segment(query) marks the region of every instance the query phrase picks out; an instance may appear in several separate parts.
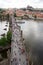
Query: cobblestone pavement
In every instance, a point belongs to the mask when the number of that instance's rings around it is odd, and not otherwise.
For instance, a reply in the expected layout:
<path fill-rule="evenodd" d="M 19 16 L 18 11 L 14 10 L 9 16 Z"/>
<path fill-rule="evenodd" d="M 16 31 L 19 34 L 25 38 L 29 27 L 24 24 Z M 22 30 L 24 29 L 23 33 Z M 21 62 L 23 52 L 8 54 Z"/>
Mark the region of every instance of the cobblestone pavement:
<path fill-rule="evenodd" d="M 23 44 L 21 40 L 21 31 L 20 26 L 18 26 L 13 16 L 11 16 L 12 20 L 12 37 L 11 50 L 11 65 L 29 65 L 27 61 L 26 60 L 26 56 L 25 51 L 23 54 L 22 51 L 21 49 L 23 48 Z"/>

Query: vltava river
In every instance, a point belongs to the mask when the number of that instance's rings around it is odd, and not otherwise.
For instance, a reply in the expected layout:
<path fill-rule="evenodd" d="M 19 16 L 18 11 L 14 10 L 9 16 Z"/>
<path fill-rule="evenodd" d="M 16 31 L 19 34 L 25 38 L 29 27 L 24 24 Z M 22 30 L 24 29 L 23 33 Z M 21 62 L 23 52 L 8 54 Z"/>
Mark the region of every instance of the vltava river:
<path fill-rule="evenodd" d="M 7 34 L 7 33 L 9 29 L 9 22 L 5 21 L 0 21 L 0 38 L 3 37 L 1 35 L 6 34 Z"/>
<path fill-rule="evenodd" d="M 26 43 L 28 46 L 28 48 L 30 44 L 32 54 L 32 58 L 34 62 L 34 65 L 43 65 L 43 22 L 39 21 L 30 20 L 26 21 L 28 20 L 22 20 L 22 22 L 26 22 L 22 24 L 18 24 L 20 25 L 22 30 L 23 30 L 23 36 L 25 39 Z M 30 55 L 31 55 L 31 54 L 30 53 Z"/>

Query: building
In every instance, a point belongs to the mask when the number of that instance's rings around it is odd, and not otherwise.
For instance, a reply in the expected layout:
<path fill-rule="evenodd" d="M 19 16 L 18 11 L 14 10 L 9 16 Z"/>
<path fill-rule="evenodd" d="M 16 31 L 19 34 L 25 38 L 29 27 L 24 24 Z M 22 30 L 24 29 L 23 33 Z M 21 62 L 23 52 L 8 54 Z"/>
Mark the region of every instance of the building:
<path fill-rule="evenodd" d="M 35 15 L 38 19 L 43 19 L 43 13 L 39 11 L 32 11 L 26 10 L 26 11 L 18 9 L 17 8 L 16 13 L 17 17 L 24 17 L 22 16 L 26 15 L 30 18 L 34 18 Z"/>
<path fill-rule="evenodd" d="M 19 17 L 21 17 L 25 15 L 25 11 L 18 9 L 16 11 L 16 15 Z"/>

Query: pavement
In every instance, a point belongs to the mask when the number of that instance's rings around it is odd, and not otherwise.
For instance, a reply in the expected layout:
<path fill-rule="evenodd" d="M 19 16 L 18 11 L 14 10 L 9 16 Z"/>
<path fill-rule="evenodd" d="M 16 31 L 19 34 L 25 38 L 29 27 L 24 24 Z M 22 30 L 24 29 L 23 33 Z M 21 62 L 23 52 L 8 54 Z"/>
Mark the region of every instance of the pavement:
<path fill-rule="evenodd" d="M 28 62 L 27 60 L 26 62 L 26 57 L 27 59 L 26 55 L 25 51 L 23 54 L 22 51 L 20 48 L 23 48 L 23 42 L 21 40 L 21 31 L 20 26 L 18 26 L 13 16 L 11 16 L 12 24 L 12 37 L 11 50 L 11 65 L 29 65 Z"/>

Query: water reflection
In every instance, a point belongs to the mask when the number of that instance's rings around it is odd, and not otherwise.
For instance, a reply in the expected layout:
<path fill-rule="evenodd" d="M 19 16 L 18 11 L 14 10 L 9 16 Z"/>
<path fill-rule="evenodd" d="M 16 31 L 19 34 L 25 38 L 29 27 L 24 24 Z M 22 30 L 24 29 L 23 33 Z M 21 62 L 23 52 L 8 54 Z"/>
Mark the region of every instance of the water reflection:
<path fill-rule="evenodd" d="M 25 21 L 25 23 L 24 24 L 19 24 L 21 27 L 22 30 L 23 30 L 23 36 L 25 38 L 26 44 L 29 44 L 31 46 L 32 50 L 31 51 L 32 52 L 32 59 L 34 59 L 36 61 L 34 64 L 34 65 L 43 65 L 43 22 L 40 21 L 41 22 L 33 21 L 33 20 L 29 20 L 30 21 L 22 20 L 22 21 Z M 37 61 L 36 60 L 35 58 L 37 58 Z M 38 61 L 38 62 L 37 62 Z"/>

